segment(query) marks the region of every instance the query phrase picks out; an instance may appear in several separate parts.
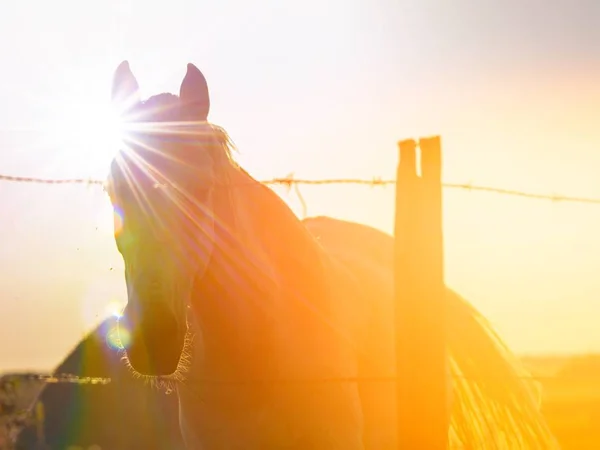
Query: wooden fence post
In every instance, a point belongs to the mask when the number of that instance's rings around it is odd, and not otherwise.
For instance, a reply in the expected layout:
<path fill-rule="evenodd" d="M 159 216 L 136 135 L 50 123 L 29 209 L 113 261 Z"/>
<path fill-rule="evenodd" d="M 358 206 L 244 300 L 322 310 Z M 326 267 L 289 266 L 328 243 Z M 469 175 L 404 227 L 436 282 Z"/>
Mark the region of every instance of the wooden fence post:
<path fill-rule="evenodd" d="M 412 139 L 399 142 L 400 159 L 397 174 L 395 228 L 395 258 L 396 344 L 398 423 L 398 445 L 400 450 L 446 450 L 448 443 L 448 419 L 446 389 L 446 363 L 445 290 L 443 260 L 442 206 L 441 181 L 441 139 L 437 136 L 420 140 L 421 156 L 421 177 L 417 173 L 416 142 Z"/>

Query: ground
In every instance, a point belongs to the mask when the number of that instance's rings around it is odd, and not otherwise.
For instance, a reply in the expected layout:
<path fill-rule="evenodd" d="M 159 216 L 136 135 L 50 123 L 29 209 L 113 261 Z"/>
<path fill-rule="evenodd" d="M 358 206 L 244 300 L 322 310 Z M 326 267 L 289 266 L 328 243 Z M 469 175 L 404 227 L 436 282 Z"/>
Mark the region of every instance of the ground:
<path fill-rule="evenodd" d="M 539 377 L 543 386 L 543 401 L 542 408 L 551 428 L 564 450 L 600 450 L 600 354 L 576 357 L 528 357 L 523 359 L 534 376 Z M 16 392 L 19 397 L 15 410 L 20 410 L 37 395 L 39 387 L 38 383 L 20 383 Z M 7 438 L 4 420 L 0 420 L 0 450 L 7 448 L 2 444 L 3 438 Z M 10 397 L 1 396 L 4 408 L 10 405 L 14 390 L 10 390 Z M 10 377 L 6 377 L 0 381 L 6 381 Z M 0 386 L 5 387 L 5 383 L 0 382 Z M 93 421 L 97 424 L 98 416 Z M 0 389 L 5 394 L 4 389 Z"/>
<path fill-rule="evenodd" d="M 590 355 L 579 357 L 562 357 L 530 358 L 524 359 L 533 374 L 539 376 L 543 386 L 543 411 L 553 432 L 559 441 L 563 450 L 595 450 L 600 449 L 600 355 Z"/>

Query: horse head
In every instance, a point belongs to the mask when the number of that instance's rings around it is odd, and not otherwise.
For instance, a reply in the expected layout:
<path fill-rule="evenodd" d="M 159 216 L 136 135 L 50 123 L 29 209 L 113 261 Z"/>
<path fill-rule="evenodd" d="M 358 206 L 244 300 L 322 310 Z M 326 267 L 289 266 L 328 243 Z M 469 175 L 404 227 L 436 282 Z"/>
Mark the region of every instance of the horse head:
<path fill-rule="evenodd" d="M 107 186 L 115 217 L 115 242 L 124 262 L 128 301 L 118 326 L 128 364 L 138 374 L 151 377 L 178 378 L 185 369 L 186 348 L 191 338 L 187 319 L 195 280 L 206 271 L 214 248 L 215 218 L 213 214 L 213 194 L 216 178 L 223 161 L 230 156 L 227 136 L 223 130 L 207 122 L 210 103 L 207 84 L 203 74 L 190 63 L 180 88 L 179 96 L 165 93 L 153 96 L 144 101 L 140 99 L 139 85 L 125 60 L 116 70 L 113 81 L 112 100 L 122 119 L 124 147 L 112 161 Z"/>

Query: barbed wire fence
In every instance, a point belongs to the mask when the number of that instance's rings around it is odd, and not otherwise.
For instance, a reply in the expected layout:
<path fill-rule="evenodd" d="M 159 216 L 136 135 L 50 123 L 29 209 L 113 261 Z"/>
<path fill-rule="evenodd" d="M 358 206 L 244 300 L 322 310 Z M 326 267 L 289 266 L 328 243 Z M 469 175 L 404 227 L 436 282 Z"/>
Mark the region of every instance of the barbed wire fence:
<path fill-rule="evenodd" d="M 385 179 L 380 177 L 364 178 L 344 178 L 316 179 L 296 178 L 291 174 L 284 177 L 277 177 L 259 181 L 266 185 L 277 185 L 285 187 L 288 192 L 293 189 L 300 202 L 303 217 L 307 216 L 307 204 L 299 188 L 302 185 L 360 185 L 372 187 L 383 187 L 397 184 L 395 179 Z M 502 195 L 555 202 L 574 203 L 593 205 L 600 205 L 600 197 L 591 197 L 571 196 L 556 194 L 545 194 L 467 183 L 443 183 L 443 188 L 477 192 L 492 193 Z M 0 181 L 48 185 L 61 185 L 74 184 L 104 187 L 105 181 L 92 178 L 46 178 L 15 176 L 0 174 Z"/>
<path fill-rule="evenodd" d="M 366 178 L 342 178 L 320 179 L 295 178 L 292 173 L 284 177 L 277 177 L 258 181 L 266 185 L 278 185 L 290 189 L 294 188 L 305 210 L 306 205 L 300 192 L 297 188 L 302 185 L 360 185 L 374 187 L 396 185 L 396 180 L 378 177 Z M 480 192 L 492 193 L 501 195 L 556 202 L 577 203 L 591 205 L 600 205 L 600 197 L 591 197 L 571 196 L 556 194 L 545 194 L 467 183 L 443 183 L 443 188 Z M 104 187 L 105 181 L 100 179 L 92 178 L 48 178 L 17 176 L 0 174 L 0 182 L 6 182 L 48 185 L 64 185 L 71 184 Z M 27 380 L 34 379 L 39 382 L 48 383 L 106 384 L 111 380 L 107 378 L 83 377 L 67 374 L 31 374 L 26 376 Z M 395 377 L 376 377 L 371 381 L 393 381 Z M 359 381 L 356 379 L 345 379 L 321 380 L 325 381 Z M 545 377 L 531 377 L 524 377 L 542 381 Z"/>
<path fill-rule="evenodd" d="M 514 196 L 540 200 L 546 200 L 554 202 L 567 202 L 600 205 L 600 197 L 591 197 L 569 196 L 557 194 L 544 194 L 468 183 L 443 183 L 444 188 L 493 193 L 503 195 Z M 288 176 L 259 180 L 262 184 L 271 185 L 281 185 L 289 188 L 301 185 L 335 185 L 345 184 L 369 186 L 373 187 L 395 185 L 396 179 L 384 179 L 380 177 L 366 178 L 345 178 L 315 179 L 295 178 L 292 174 Z M 90 178 L 70 178 L 60 179 L 14 176 L 0 174 L 0 181 L 22 183 L 28 183 L 52 185 L 67 184 L 78 184 L 94 186 L 104 186 L 105 180 Z"/>
<path fill-rule="evenodd" d="M 332 185 L 359 185 L 373 187 L 382 187 L 395 185 L 397 180 L 378 177 L 366 178 L 341 178 L 319 179 L 295 178 L 292 173 L 286 176 L 260 180 L 262 184 L 273 186 L 283 186 L 289 193 L 293 188 L 300 201 L 305 217 L 307 206 L 299 187 L 303 185 L 313 186 Z M 570 196 L 558 194 L 546 194 L 467 183 L 443 183 L 443 188 L 477 192 L 484 192 L 493 194 L 554 202 L 569 203 L 576 203 L 590 205 L 600 205 L 600 197 L 592 197 Z M 0 377 L 3 385 L 9 383 L 34 382 L 42 385 L 64 383 L 82 385 L 107 385 L 113 381 L 109 378 L 97 377 L 82 377 L 72 374 L 32 373 L 28 374 L 8 374 L 4 377 Z M 288 380 L 241 380 L 237 381 L 203 380 L 206 384 L 227 384 L 278 383 L 335 383 L 372 382 L 376 383 L 387 382 L 394 382 L 398 379 L 394 376 L 382 376 L 378 377 L 349 377 Z M 44 185 L 78 185 L 104 187 L 106 181 L 92 178 L 48 178 L 17 176 L 0 174 L 0 182 L 37 184 Z M 0 422 L 6 422 L 14 421 L 16 425 L 33 416 L 37 412 L 30 408 L 17 410 L 4 407 L 0 409 Z M 539 382 L 555 378 L 555 376 L 538 376 L 528 375 L 520 378 Z M 459 375 L 451 375 L 455 379 L 469 379 L 471 378 Z"/>
<path fill-rule="evenodd" d="M 32 373 L 30 374 L 10 374 L 0 377 L 0 394 L 0 425 L 7 424 L 22 425 L 36 413 L 34 408 L 36 401 L 28 408 L 15 409 L 14 405 L 16 400 L 6 395 L 6 386 L 11 386 L 11 391 L 16 393 L 16 386 L 22 383 L 29 382 L 39 383 L 40 385 L 53 384 L 98 385 L 104 386 L 109 384 L 114 380 L 106 377 L 82 377 L 71 374 L 52 374 Z M 296 379 L 260 379 L 228 380 L 206 379 L 199 380 L 202 384 L 209 385 L 241 386 L 245 385 L 280 384 L 290 385 L 299 384 L 354 383 L 358 382 L 365 383 L 391 383 L 397 381 L 397 377 L 392 375 L 386 376 L 358 377 L 339 377 Z M 539 382 L 556 379 L 554 375 L 542 376 L 527 375 L 518 377 L 520 379 Z M 453 379 L 467 381 L 477 381 L 477 378 L 463 375 L 453 374 L 449 376 Z"/>

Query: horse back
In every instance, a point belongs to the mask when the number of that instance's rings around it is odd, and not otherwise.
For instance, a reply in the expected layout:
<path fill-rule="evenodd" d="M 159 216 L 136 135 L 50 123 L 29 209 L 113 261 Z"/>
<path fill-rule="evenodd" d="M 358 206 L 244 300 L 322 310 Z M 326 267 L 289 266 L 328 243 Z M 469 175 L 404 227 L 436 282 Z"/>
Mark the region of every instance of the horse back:
<path fill-rule="evenodd" d="M 367 226 L 325 217 L 304 219 L 303 223 L 332 259 L 331 282 L 337 286 L 336 305 L 355 341 L 359 377 L 363 380 L 358 385 L 364 423 L 363 443 L 366 449 L 396 448 L 396 391 L 392 376 L 395 372 L 393 289 L 393 238 Z"/>

